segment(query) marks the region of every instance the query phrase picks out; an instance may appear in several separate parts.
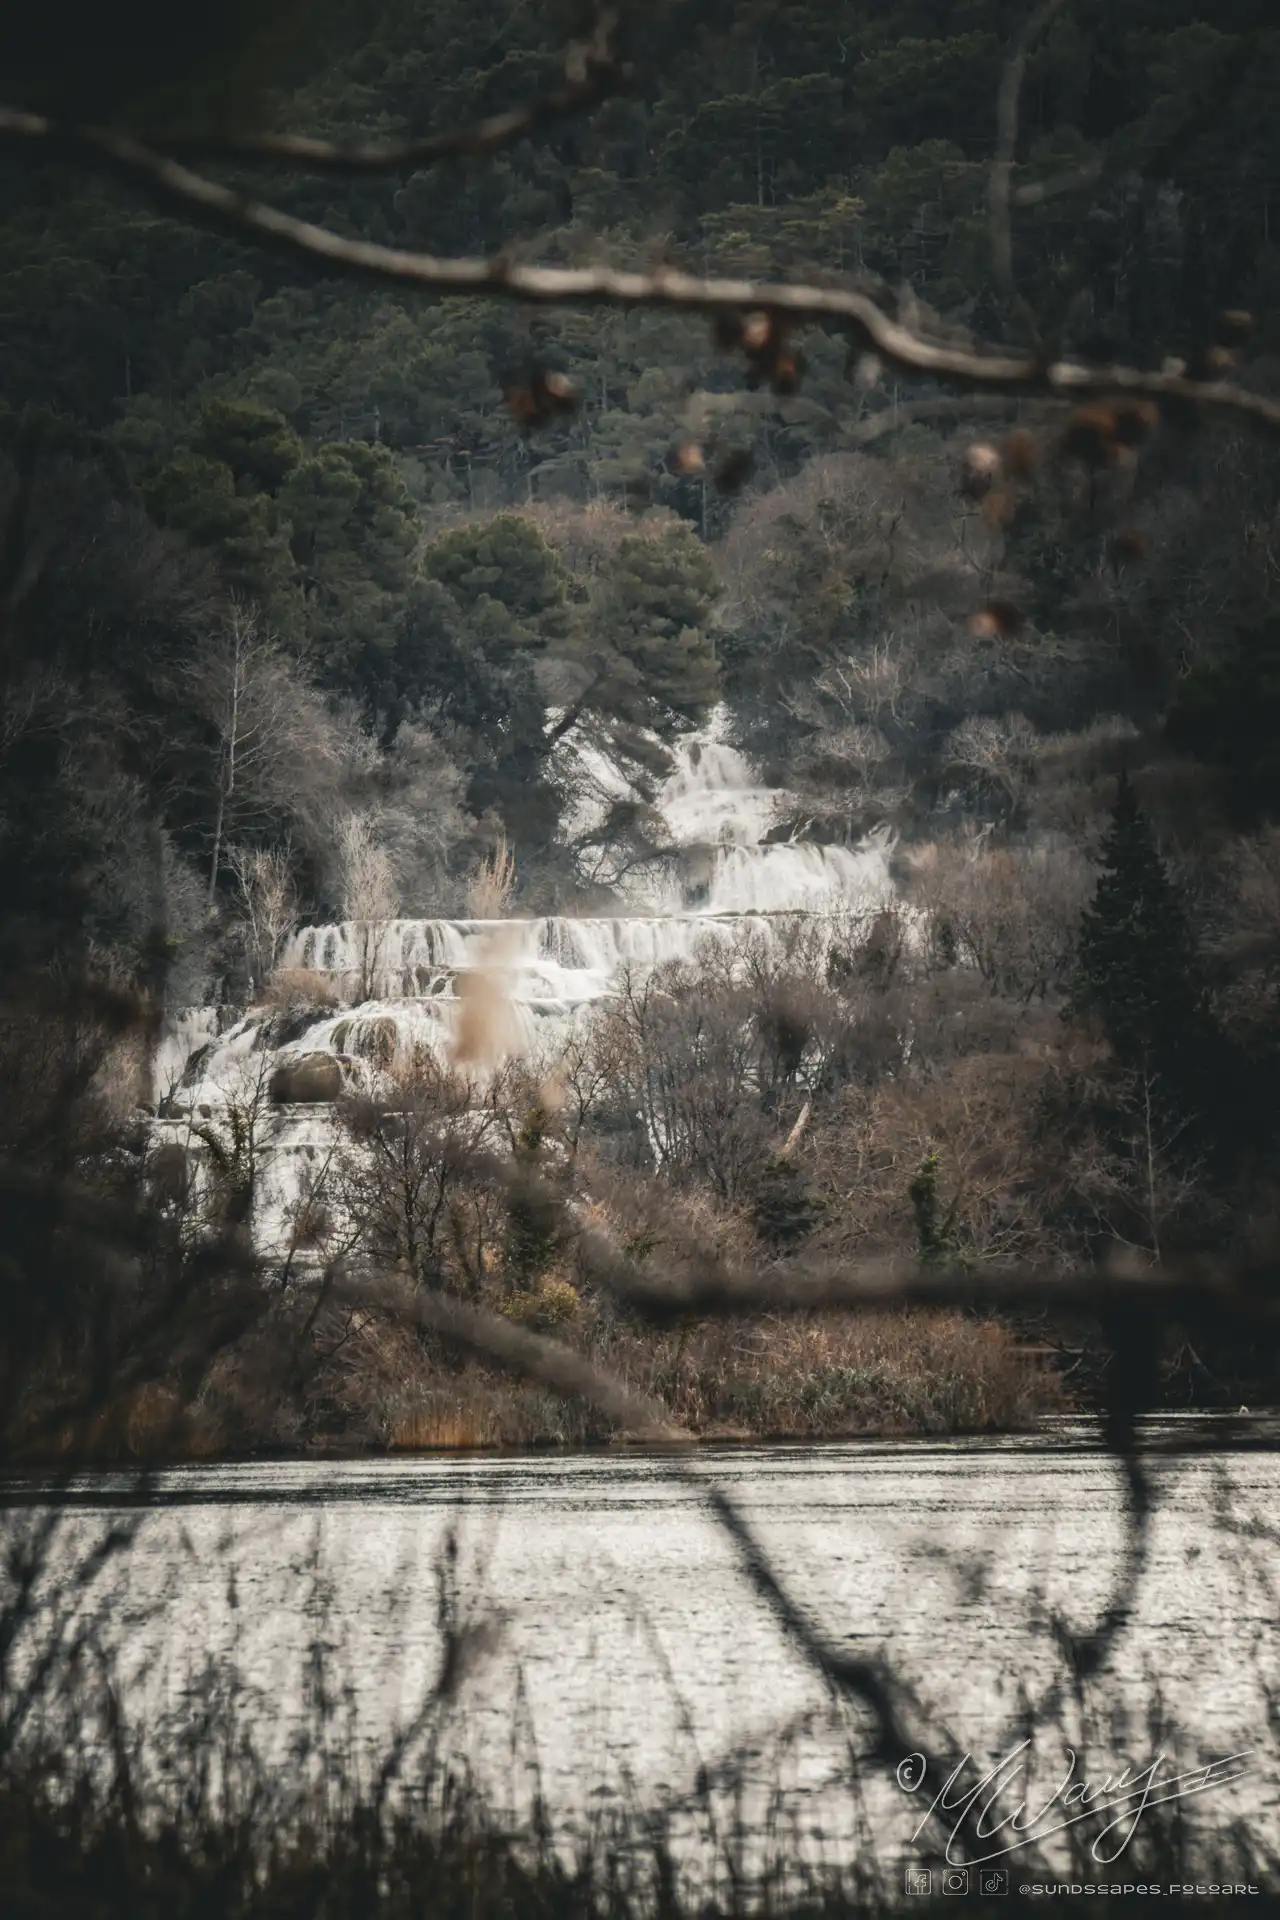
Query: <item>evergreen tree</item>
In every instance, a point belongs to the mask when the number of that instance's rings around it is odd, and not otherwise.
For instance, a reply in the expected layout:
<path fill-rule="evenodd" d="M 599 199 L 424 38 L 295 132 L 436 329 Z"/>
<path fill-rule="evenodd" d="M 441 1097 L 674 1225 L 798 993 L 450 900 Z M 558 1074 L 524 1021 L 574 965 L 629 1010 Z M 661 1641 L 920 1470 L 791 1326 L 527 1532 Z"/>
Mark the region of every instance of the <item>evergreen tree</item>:
<path fill-rule="evenodd" d="M 1122 776 L 1102 854 L 1101 872 L 1094 899 L 1083 915 L 1069 1012 L 1098 1019 L 1122 1068 L 1171 1081 L 1183 1081 L 1208 1027 L 1205 991 L 1199 959 L 1178 892 L 1169 877 L 1127 776 Z"/>
<path fill-rule="evenodd" d="M 469 524 L 441 535 L 429 547 L 425 557 L 426 573 L 443 584 L 467 613 L 489 623 L 493 650 L 507 654 L 545 649 L 550 639 L 563 635 L 567 622 L 569 581 L 559 561 L 535 523 L 521 515 L 507 511 L 482 524 Z"/>
<path fill-rule="evenodd" d="M 512 1145 L 516 1177 L 508 1192 L 506 1250 L 508 1273 L 519 1289 L 530 1292 L 548 1271 L 563 1238 L 563 1199 L 553 1178 L 548 1178 L 545 1150 L 549 1116 L 539 1101 L 534 1104 L 517 1131 Z"/>
<path fill-rule="evenodd" d="M 777 1252 L 790 1251 L 808 1237 L 820 1222 L 825 1209 L 823 1201 L 811 1190 L 801 1170 L 790 1158 L 779 1155 L 770 1157 L 763 1166 L 755 1190 L 753 1209 L 753 1223 L 760 1238 Z"/>
<path fill-rule="evenodd" d="M 943 1264 L 954 1257 L 955 1249 L 950 1236 L 951 1214 L 943 1215 L 939 1183 L 939 1169 L 937 1153 L 931 1150 L 925 1155 L 908 1187 L 908 1195 L 912 1208 L 916 1231 L 918 1257 L 922 1266 L 935 1266 Z"/>
<path fill-rule="evenodd" d="M 596 607 L 590 647 L 599 678 L 592 702 L 597 711 L 669 735 L 701 720 L 719 697 L 719 672 L 708 630 L 717 592 L 713 563 L 694 532 L 676 522 L 657 531 L 633 535 L 621 541 Z"/>
<path fill-rule="evenodd" d="M 1240 631 L 1234 648 L 1196 663 L 1178 683 L 1166 715 L 1167 738 L 1177 747 L 1223 769 L 1228 796 L 1241 822 L 1280 817 L 1280 619 L 1273 617 L 1251 631 Z"/>
<path fill-rule="evenodd" d="M 372 717 L 378 710 L 378 695 L 396 645 L 406 599 L 416 579 L 419 538 L 416 512 L 391 455 L 380 445 L 351 441 L 328 444 L 300 462 L 280 492 L 281 507 L 291 529 L 291 550 L 297 566 L 308 648 L 326 684 L 341 694 L 354 695 Z"/>

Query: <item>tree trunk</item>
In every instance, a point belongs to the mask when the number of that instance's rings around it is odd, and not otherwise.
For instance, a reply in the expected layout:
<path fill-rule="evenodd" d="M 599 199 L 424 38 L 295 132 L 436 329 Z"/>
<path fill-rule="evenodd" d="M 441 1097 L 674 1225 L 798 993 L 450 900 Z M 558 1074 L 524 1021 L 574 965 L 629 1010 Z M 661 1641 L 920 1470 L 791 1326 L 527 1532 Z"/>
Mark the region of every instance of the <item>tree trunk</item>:
<path fill-rule="evenodd" d="M 216 812 L 209 882 L 208 903 L 212 908 L 216 895 L 216 886 L 220 863 L 222 837 L 225 813 L 225 791 L 220 784 Z"/>

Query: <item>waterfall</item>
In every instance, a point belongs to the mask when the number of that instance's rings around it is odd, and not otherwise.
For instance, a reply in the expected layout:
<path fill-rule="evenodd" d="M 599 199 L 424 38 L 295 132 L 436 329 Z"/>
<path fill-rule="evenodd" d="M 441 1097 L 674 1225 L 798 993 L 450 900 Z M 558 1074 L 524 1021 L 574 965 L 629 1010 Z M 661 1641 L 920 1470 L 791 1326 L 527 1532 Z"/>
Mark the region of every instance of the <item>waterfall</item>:
<path fill-rule="evenodd" d="M 425 1045 L 446 1059 L 454 1044 L 472 980 L 499 977 L 506 1048 L 533 1058 L 553 1056 L 586 1010 L 610 993 L 624 972 L 643 973 L 667 961 L 692 958 L 707 943 L 757 942 L 777 946 L 801 918 L 823 917 L 838 909 L 873 911 L 894 893 L 889 871 L 892 836 L 882 829 L 854 848 L 768 840 L 789 798 L 783 790 L 761 787 L 744 757 L 725 741 L 726 717 L 720 710 L 708 727 L 683 739 L 654 803 L 668 855 L 645 881 L 632 881 L 617 914 L 503 919 L 397 919 L 372 928 L 343 923 L 302 928 L 290 941 L 281 965 L 323 976 L 341 1005 L 313 1015 L 284 1041 L 271 1015 L 257 1009 L 221 1033 L 216 1012 L 196 1009 L 174 1021 L 161 1042 L 154 1075 L 164 1128 L 182 1135 L 233 1100 L 252 1100 L 272 1113 L 270 1144 L 279 1160 L 313 1157 L 325 1149 L 327 1107 L 278 1104 L 269 1091 L 278 1069 L 307 1056 L 330 1056 L 344 1084 L 371 1085 L 400 1048 Z M 625 773 L 596 746 L 575 748 L 588 777 L 582 782 L 601 809 L 629 787 Z M 257 1229 L 264 1244 L 273 1243 L 289 1178 L 269 1172 Z M 576 828 L 590 823 L 591 797 L 578 801 Z"/>

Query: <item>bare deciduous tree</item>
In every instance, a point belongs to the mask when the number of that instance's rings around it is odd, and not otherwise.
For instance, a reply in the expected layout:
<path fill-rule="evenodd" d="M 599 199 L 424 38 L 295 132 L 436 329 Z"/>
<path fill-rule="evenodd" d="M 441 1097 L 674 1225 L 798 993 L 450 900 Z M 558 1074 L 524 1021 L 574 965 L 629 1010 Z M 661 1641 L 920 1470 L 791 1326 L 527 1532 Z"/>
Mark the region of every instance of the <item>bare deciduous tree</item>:
<path fill-rule="evenodd" d="M 1078 1129 L 1068 1144 L 1060 1174 L 1064 1189 L 1091 1220 L 1099 1237 L 1124 1255 L 1136 1256 L 1142 1266 L 1159 1267 L 1170 1255 L 1170 1239 L 1206 1201 L 1203 1162 L 1188 1146 L 1189 1122 L 1172 1110 L 1158 1075 L 1137 1072 L 1113 1084 L 1106 1118 Z"/>
<path fill-rule="evenodd" d="M 498 919 L 507 916 L 516 882 L 516 866 L 514 854 L 503 832 L 475 869 L 470 883 L 468 904 L 472 916 L 478 919 Z"/>
<path fill-rule="evenodd" d="M 473 1078 L 444 1066 L 426 1049 L 417 1049 L 391 1069 L 381 1095 L 348 1103 L 344 1115 L 349 1142 L 335 1184 L 345 1216 L 357 1226 L 360 1251 L 375 1273 L 397 1273 L 417 1290 L 478 1291 L 491 1271 L 504 1217 L 504 1199 L 486 1156 L 500 1142 L 503 1120 L 501 1087 L 495 1082 L 482 1090 Z"/>
<path fill-rule="evenodd" d="M 284 847 L 259 848 L 234 845 L 227 848 L 227 862 L 235 878 L 241 903 L 242 934 L 253 987 L 262 989 L 274 973 L 284 947 L 298 924 L 299 902 L 291 865 L 290 848 Z"/>
<path fill-rule="evenodd" d="M 881 1253 L 913 1243 L 910 1185 L 925 1158 L 936 1155 L 940 1236 L 960 1258 L 995 1265 L 1032 1259 L 1050 1264 L 1060 1251 L 1051 1223 L 1053 1191 L 1045 1186 L 1036 1125 L 1036 1091 L 1045 1074 L 1043 1064 L 1024 1051 L 988 1055 L 976 1053 L 953 1063 L 945 1074 L 926 1072 L 884 1080 L 872 1089 L 850 1086 L 817 1128 L 815 1175 L 832 1198 L 825 1244 L 842 1253 Z"/>
<path fill-rule="evenodd" d="M 953 731 L 947 743 L 947 757 L 951 768 L 971 778 L 986 795 L 997 797 L 1007 811 L 1015 811 L 1022 801 L 1033 773 L 1037 737 L 1035 730 L 1022 714 L 1014 712 L 995 716 L 970 716 Z"/>
<path fill-rule="evenodd" d="M 913 850 L 909 857 L 915 871 L 914 897 L 922 912 L 925 949 L 935 963 L 972 966 L 991 991 L 1027 1002 L 1061 992 L 1071 965 L 1080 914 L 1092 888 L 1089 865 L 1079 849 L 1062 844 L 993 846 L 985 832 L 942 843 L 931 843 Z"/>
<path fill-rule="evenodd" d="M 393 862 L 380 837 L 376 813 L 351 810 L 341 818 L 333 837 L 333 857 L 336 869 L 337 890 L 342 916 L 353 928 L 356 956 L 355 990 L 362 1001 L 375 996 L 389 926 L 397 914 L 398 902 Z"/>
<path fill-rule="evenodd" d="M 638 1123 L 644 1142 L 639 1156 L 671 1180 L 704 1182 L 723 1204 L 735 1205 L 748 1194 L 763 1162 L 784 1144 L 806 1097 L 840 1058 L 847 1038 L 845 1009 L 814 974 L 815 953 L 777 959 L 748 942 L 730 951 L 709 951 L 693 962 L 671 963 L 642 980 L 626 978 L 616 1001 L 601 1015 L 597 1043 L 604 1051 L 611 1100 Z"/>
<path fill-rule="evenodd" d="M 306 683 L 275 636 L 265 628 L 256 609 L 242 601 L 232 601 L 225 619 L 200 651 L 176 670 L 177 680 L 195 718 L 208 730 L 213 750 L 213 815 L 210 825 L 209 901 L 214 899 L 228 839 L 278 821 L 281 816 L 316 825 L 340 774 L 342 758 L 335 725 L 317 691 Z"/>

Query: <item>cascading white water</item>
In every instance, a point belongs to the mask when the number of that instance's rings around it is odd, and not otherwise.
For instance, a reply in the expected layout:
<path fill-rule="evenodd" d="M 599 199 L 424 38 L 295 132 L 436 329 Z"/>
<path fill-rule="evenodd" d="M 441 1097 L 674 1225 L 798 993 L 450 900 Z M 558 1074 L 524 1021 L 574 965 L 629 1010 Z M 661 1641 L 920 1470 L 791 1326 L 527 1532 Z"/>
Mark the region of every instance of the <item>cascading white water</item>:
<path fill-rule="evenodd" d="M 470 983 L 487 978 L 504 1006 L 503 1037 L 507 1050 L 552 1057 L 585 1009 L 608 994 L 626 970 L 643 973 L 666 961 L 690 958 L 707 942 L 778 941 L 799 915 L 823 915 L 839 908 L 873 910 L 891 894 L 889 832 L 872 834 L 857 848 L 767 842 L 787 795 L 758 785 L 746 759 L 723 739 L 726 717 L 720 711 L 706 729 L 683 740 L 654 806 L 667 835 L 667 856 L 643 883 L 630 882 L 626 910 L 611 916 L 393 921 L 372 927 L 350 923 L 304 928 L 292 939 L 281 964 L 326 977 L 343 1009 L 316 1015 L 283 1044 L 271 1044 L 272 1022 L 259 1010 L 219 1035 L 217 1015 L 206 1010 L 184 1015 L 166 1035 L 156 1059 L 156 1099 L 170 1129 L 254 1097 L 261 1106 L 275 1069 L 308 1056 L 331 1056 L 345 1081 L 370 1077 L 402 1047 L 425 1045 L 449 1059 Z M 277 1152 L 291 1159 L 323 1150 L 326 1108 L 276 1107 Z M 601 808 L 627 788 L 626 775 L 594 746 L 578 749 Z M 281 1218 L 288 1178 L 267 1177 L 266 1214 Z M 259 1232 L 265 1244 L 278 1239 L 260 1207 Z"/>

